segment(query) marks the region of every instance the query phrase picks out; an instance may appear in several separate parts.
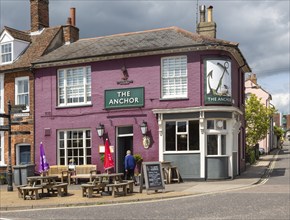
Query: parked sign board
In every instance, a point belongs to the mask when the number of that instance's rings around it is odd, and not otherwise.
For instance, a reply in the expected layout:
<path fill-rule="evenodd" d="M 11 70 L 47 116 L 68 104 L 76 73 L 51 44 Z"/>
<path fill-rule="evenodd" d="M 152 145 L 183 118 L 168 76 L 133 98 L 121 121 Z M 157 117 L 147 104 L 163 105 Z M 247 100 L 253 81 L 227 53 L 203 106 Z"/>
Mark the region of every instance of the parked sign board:
<path fill-rule="evenodd" d="M 165 189 L 165 187 L 163 173 L 162 167 L 160 162 L 143 162 L 142 165 L 141 175 L 140 186 L 140 192 L 142 192 L 143 186 L 143 179 L 144 179 L 146 190 L 154 190 L 156 191 L 160 189 Z"/>

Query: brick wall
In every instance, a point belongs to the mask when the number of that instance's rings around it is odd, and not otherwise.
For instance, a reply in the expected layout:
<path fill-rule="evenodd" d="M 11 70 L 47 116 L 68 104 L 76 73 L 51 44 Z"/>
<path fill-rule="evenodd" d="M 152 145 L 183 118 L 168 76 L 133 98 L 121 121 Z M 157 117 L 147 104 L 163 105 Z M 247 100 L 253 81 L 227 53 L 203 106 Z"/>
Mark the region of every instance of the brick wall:
<path fill-rule="evenodd" d="M 69 43 L 67 42 L 71 43 L 77 41 L 79 38 L 79 30 L 78 28 L 71 25 L 65 25 L 67 26 L 63 26 L 64 42 Z"/>
<path fill-rule="evenodd" d="M 31 30 L 32 32 L 40 30 L 45 27 L 49 27 L 49 1 L 47 0 L 30 0 L 31 19 Z"/>
<path fill-rule="evenodd" d="M 8 113 L 8 104 L 9 99 L 12 106 L 15 104 L 15 78 L 20 77 L 29 76 L 29 86 L 30 92 L 29 90 L 30 98 L 29 96 L 30 102 L 30 111 L 28 112 L 29 116 L 22 117 L 22 121 L 28 121 L 28 125 L 13 125 L 11 129 L 13 131 L 28 131 L 32 132 L 28 135 L 12 135 L 11 140 L 11 161 L 12 165 L 16 165 L 16 146 L 19 144 L 25 144 L 30 145 L 31 149 L 31 160 L 30 158 L 31 163 L 34 163 L 35 148 L 34 145 L 34 78 L 32 73 L 28 71 L 23 71 L 25 72 L 9 73 L 5 75 L 4 86 L 5 95 L 4 96 L 5 109 L 5 113 Z M 8 164 L 8 136 L 6 131 L 5 136 L 4 153 L 5 163 Z M 11 114 L 12 121 L 16 120 L 15 114 Z M 6 118 L 3 124 L 7 125 L 8 121 Z"/>

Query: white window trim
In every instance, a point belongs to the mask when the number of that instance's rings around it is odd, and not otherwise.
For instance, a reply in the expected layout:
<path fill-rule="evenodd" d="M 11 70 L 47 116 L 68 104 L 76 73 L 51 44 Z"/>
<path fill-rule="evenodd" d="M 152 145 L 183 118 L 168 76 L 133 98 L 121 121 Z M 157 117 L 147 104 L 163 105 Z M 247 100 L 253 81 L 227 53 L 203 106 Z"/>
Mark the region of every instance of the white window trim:
<path fill-rule="evenodd" d="M 228 133 L 227 129 L 221 129 L 217 128 L 216 122 L 221 120 L 226 122 L 226 127 L 228 127 L 228 121 L 224 119 L 207 119 L 214 121 L 214 129 L 206 129 L 206 134 L 205 138 L 206 142 L 205 144 L 206 154 L 207 157 L 226 156 L 228 156 L 228 154 L 222 154 L 222 146 L 221 136 L 224 135 L 226 136 L 226 146 L 228 143 L 227 141 L 228 137 Z M 215 155 L 208 155 L 207 148 L 207 135 L 217 135 L 217 154 Z M 226 153 L 228 153 L 227 150 L 227 145 L 226 148 Z M 206 127 L 207 125 L 207 120 L 206 122 Z"/>
<path fill-rule="evenodd" d="M 18 81 L 22 81 L 27 80 L 28 82 L 28 105 L 26 105 L 26 109 L 21 112 L 29 112 L 30 110 L 30 85 L 29 76 L 25 76 L 23 77 L 19 77 L 15 78 L 15 105 L 18 105 L 19 104 L 18 101 L 17 97 L 18 93 Z"/>
<path fill-rule="evenodd" d="M 188 98 L 188 69 L 187 56 L 183 55 L 181 56 L 177 56 L 165 57 L 161 58 L 161 99 L 177 99 L 184 98 L 182 99 Z M 186 80 L 187 78 L 186 87 L 186 94 L 182 95 L 164 95 L 163 80 L 163 64 L 164 60 L 169 59 L 173 59 L 175 58 L 185 58 L 186 60 Z M 177 77 L 172 77 L 175 78 Z"/>
<path fill-rule="evenodd" d="M 0 64 L 3 65 L 9 64 L 13 63 L 14 58 L 13 55 L 13 41 L 9 42 L 6 42 L 0 43 Z M 5 62 L 2 61 L 2 45 L 6 45 L 7 44 L 11 44 L 11 53 L 10 51 L 11 55 L 11 61 Z"/>
<path fill-rule="evenodd" d="M 69 164 L 67 152 L 67 132 L 72 131 L 82 131 L 84 133 L 88 130 L 90 130 L 91 134 L 91 150 L 92 148 L 92 133 L 91 129 L 87 129 L 83 128 L 85 129 L 72 129 L 58 130 L 57 133 L 57 164 L 60 164 L 60 158 L 59 156 L 60 146 L 59 142 L 60 132 L 64 132 L 64 149 L 63 147 L 65 154 L 64 156 L 65 160 L 65 165 L 67 165 Z M 84 152 L 83 153 L 84 165 L 87 165 L 87 159 L 86 148 L 87 150 L 86 143 L 86 139 L 83 139 L 83 148 Z M 90 156 L 93 157 L 93 155 Z"/>
<path fill-rule="evenodd" d="M 86 76 L 86 68 L 89 68 L 91 74 L 91 67 L 89 66 L 85 66 L 81 67 L 77 67 L 71 68 L 59 69 L 57 72 L 57 92 L 58 106 L 60 107 L 81 106 L 86 105 L 90 105 L 91 103 L 91 101 L 87 101 L 86 90 L 87 83 Z M 68 70 L 78 69 L 81 68 L 83 69 L 83 76 L 84 80 L 83 84 L 84 88 L 84 102 L 72 103 L 67 103 L 67 93 L 66 89 L 67 85 L 67 79 L 66 75 Z M 59 75 L 60 71 L 64 71 L 64 103 L 60 103 L 59 86 Z"/>
<path fill-rule="evenodd" d="M 164 141 L 163 139 L 164 145 L 163 150 L 163 154 L 171 154 L 194 153 L 199 153 L 201 149 L 197 150 L 189 150 L 189 121 L 200 121 L 197 119 L 183 119 L 173 120 L 169 119 L 171 120 L 164 120 L 164 126 L 163 130 L 165 131 L 165 135 L 163 135 Z M 175 151 L 166 151 L 166 122 L 175 122 L 175 135 L 177 139 L 177 135 L 187 134 L 187 150 L 185 150 L 181 151 L 177 150 L 177 141 L 175 144 Z M 177 127 L 178 122 L 186 122 L 186 132 L 177 132 L 178 126 Z"/>

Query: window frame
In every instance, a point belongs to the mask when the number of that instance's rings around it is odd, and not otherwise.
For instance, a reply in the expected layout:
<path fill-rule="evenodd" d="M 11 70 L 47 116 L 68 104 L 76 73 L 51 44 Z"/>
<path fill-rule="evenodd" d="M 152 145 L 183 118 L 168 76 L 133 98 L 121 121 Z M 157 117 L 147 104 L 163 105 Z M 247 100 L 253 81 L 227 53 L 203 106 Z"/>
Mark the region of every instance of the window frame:
<path fill-rule="evenodd" d="M 26 105 L 26 109 L 21 112 L 29 112 L 30 110 L 30 85 L 29 76 L 24 76 L 22 77 L 16 77 L 15 80 L 15 105 L 20 105 L 18 98 L 18 96 L 27 94 L 27 104 L 24 105 Z M 19 87 L 18 82 L 20 81 L 27 81 L 27 92 L 22 92 L 24 93 L 19 94 Z"/>
<path fill-rule="evenodd" d="M 0 62 L 2 65 L 9 64 L 13 62 L 13 42 L 6 42 L 4 43 L 0 43 Z M 2 46 L 7 46 L 5 45 L 10 45 L 10 50 L 9 52 L 5 52 L 5 54 L 2 50 Z M 3 59 L 3 56 L 9 55 L 10 53 L 10 59 L 9 61 L 5 61 L 4 63 Z"/>
<path fill-rule="evenodd" d="M 227 156 L 227 138 L 228 130 L 227 132 L 228 121 L 225 119 L 221 119 L 215 118 L 217 119 L 207 119 L 206 122 L 206 136 L 205 140 L 206 140 L 205 146 L 206 150 L 206 154 L 208 157 L 223 156 Z M 209 154 L 208 136 L 216 136 L 216 140 L 217 144 L 216 149 L 217 154 Z M 212 126 L 209 129 L 209 125 L 214 125 Z M 219 121 L 221 121 L 220 125 L 218 125 Z"/>
<path fill-rule="evenodd" d="M 161 99 L 184 99 L 188 98 L 188 60 L 186 55 L 183 55 L 179 56 L 161 57 Z M 173 58 L 174 59 L 176 63 L 177 58 L 181 60 L 180 62 L 182 63 L 182 59 L 185 59 L 185 76 L 176 76 L 176 72 L 174 70 L 174 76 L 163 76 L 165 75 L 164 68 L 165 70 L 165 66 L 164 62 L 167 60 L 172 60 Z M 167 80 L 169 81 L 170 79 L 174 81 L 184 79 L 186 80 L 185 85 L 186 83 L 185 88 L 181 87 L 183 86 L 183 83 L 182 82 L 178 83 L 174 83 L 174 85 L 172 86 L 172 84 L 170 83 L 169 82 L 167 87 L 174 87 L 173 88 L 174 92 L 174 94 L 166 94 L 165 89 L 166 91 L 166 85 L 164 85 L 164 81 Z M 178 93 L 177 91 L 179 86 L 181 91 L 179 95 Z M 179 70 L 183 69 L 181 65 Z M 185 90 L 183 93 L 182 90 Z M 171 84 L 170 86 L 169 85 L 170 84 Z"/>
<path fill-rule="evenodd" d="M 66 68 L 58 69 L 57 72 L 57 103 L 58 107 L 67 107 L 76 106 L 91 105 L 92 101 L 91 102 L 92 97 L 91 90 L 91 66 L 82 66 L 78 67 Z M 78 69 L 82 69 L 82 84 L 72 85 L 68 85 L 68 77 L 69 71 L 73 71 Z M 83 91 L 82 95 L 84 100 L 83 102 L 77 101 L 79 102 L 68 102 L 68 90 L 70 87 L 72 91 L 75 86 L 77 90 L 82 89 Z M 60 75 L 63 70 L 63 79 L 62 86 L 60 86 Z M 73 92 L 72 98 L 80 99 L 81 96 L 77 96 L 77 94 Z M 62 100 L 61 96 L 62 92 L 59 90 L 63 89 L 63 102 L 60 100 Z M 89 73 L 89 81 L 88 83 L 87 76 Z M 90 96 L 87 96 L 89 92 Z"/>
<path fill-rule="evenodd" d="M 196 121 L 199 127 L 199 119 L 182 119 L 180 120 L 167 120 L 164 122 L 165 130 L 164 128 L 165 133 L 164 138 L 164 146 L 163 153 L 173 153 L 192 152 L 200 152 L 200 126 L 198 130 L 198 135 L 199 149 L 191 150 L 190 149 L 190 135 L 191 133 L 189 129 L 190 123 L 192 121 Z M 167 144 L 166 139 L 167 135 L 166 124 L 168 122 L 170 123 L 175 122 L 175 139 L 174 137 L 175 143 L 175 150 L 166 150 L 166 146 Z M 181 138 L 182 135 L 186 135 L 186 150 L 179 150 L 178 147 L 178 142 L 179 140 L 178 135 Z M 178 123 L 184 123 L 182 122 L 186 122 L 185 129 L 187 130 L 183 131 L 178 131 L 179 125 L 178 127 Z"/>
<path fill-rule="evenodd" d="M 89 156 L 92 163 L 92 132 L 91 129 L 87 129 L 83 128 L 85 129 L 70 129 L 58 130 L 57 133 L 57 164 L 60 165 L 68 165 L 70 159 L 74 159 L 76 163 L 76 165 L 79 165 L 78 160 L 79 162 L 79 158 L 82 158 L 83 162 L 82 166 L 83 165 L 92 164 L 88 162 L 88 158 Z M 82 132 L 82 147 L 73 147 L 68 148 L 68 140 L 70 140 L 74 141 L 75 139 L 73 138 L 69 139 L 68 136 L 68 132 Z M 83 155 L 77 155 L 69 156 L 68 154 L 68 150 L 74 151 L 75 148 L 75 150 L 82 149 L 83 151 Z M 63 155 L 64 160 L 64 164 L 62 164 L 61 159 L 61 154 L 60 150 L 64 149 L 64 157 Z M 90 145 L 88 148 L 85 141 L 89 140 L 90 141 Z M 90 148 L 91 155 L 88 155 L 86 150 Z M 86 132 L 90 132 L 90 137 L 86 137 Z M 60 138 L 62 131 L 63 133 L 63 139 L 61 139 Z M 61 148 L 61 141 L 63 140 L 63 148 Z M 78 140 L 77 138 L 76 141 Z"/>

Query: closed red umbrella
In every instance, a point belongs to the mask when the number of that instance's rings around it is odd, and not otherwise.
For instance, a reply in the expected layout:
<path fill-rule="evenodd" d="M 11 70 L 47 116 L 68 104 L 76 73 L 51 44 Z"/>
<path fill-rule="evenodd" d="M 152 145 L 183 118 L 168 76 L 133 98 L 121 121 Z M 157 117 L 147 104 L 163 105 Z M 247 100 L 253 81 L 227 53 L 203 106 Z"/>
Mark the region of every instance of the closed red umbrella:
<path fill-rule="evenodd" d="M 109 169 L 114 168 L 114 163 L 110 150 L 109 143 L 108 139 L 106 139 L 105 144 L 105 148 L 104 163 L 104 169 L 108 171 Z"/>

